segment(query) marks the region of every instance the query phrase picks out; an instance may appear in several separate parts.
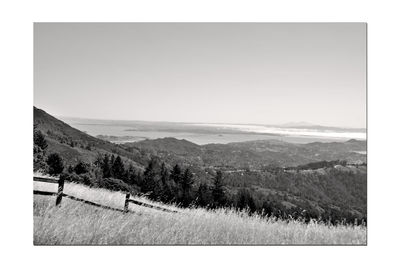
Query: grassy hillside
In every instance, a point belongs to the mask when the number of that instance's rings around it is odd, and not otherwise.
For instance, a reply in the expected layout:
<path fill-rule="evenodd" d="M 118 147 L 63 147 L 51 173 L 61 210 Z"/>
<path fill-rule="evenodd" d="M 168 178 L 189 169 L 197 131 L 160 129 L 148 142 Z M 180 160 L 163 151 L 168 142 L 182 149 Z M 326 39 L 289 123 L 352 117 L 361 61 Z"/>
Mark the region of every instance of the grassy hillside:
<path fill-rule="evenodd" d="M 126 214 L 114 211 L 105 210 L 63 198 L 61 207 L 54 207 L 54 197 L 40 196 L 34 196 L 34 245 L 62 245 L 139 244 L 194 244 L 241 244 L 256 244 L 260 245 L 269 244 L 350 244 L 366 245 L 366 227 L 362 226 L 328 225 L 317 222 L 313 222 L 306 224 L 300 221 L 283 221 L 272 218 L 264 218 L 257 216 L 252 216 L 227 209 L 221 209 L 213 211 L 193 208 L 181 209 L 174 207 L 168 208 L 178 210 L 180 213 L 168 213 L 133 205 L 129 208 L 137 213 Z M 124 201 L 124 194 L 101 189 L 95 189 L 72 183 L 66 183 L 65 192 L 71 195 L 114 207 L 122 208 Z M 56 191 L 56 185 L 34 182 L 34 188 L 43 190 Z M 142 201 L 151 201 L 141 198 Z"/>

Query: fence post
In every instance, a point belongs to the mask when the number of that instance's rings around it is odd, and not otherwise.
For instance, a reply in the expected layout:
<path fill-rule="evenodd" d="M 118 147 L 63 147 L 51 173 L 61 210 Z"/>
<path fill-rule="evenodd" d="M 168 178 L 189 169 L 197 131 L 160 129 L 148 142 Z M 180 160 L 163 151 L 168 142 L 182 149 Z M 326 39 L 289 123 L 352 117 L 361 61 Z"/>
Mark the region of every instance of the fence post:
<path fill-rule="evenodd" d="M 130 193 L 127 193 L 126 195 L 124 208 L 124 212 L 128 212 L 129 203 Z"/>
<path fill-rule="evenodd" d="M 60 177 L 58 181 L 58 189 L 56 201 L 56 206 L 60 205 L 61 203 L 62 198 L 63 194 L 64 182 L 64 177 Z"/>

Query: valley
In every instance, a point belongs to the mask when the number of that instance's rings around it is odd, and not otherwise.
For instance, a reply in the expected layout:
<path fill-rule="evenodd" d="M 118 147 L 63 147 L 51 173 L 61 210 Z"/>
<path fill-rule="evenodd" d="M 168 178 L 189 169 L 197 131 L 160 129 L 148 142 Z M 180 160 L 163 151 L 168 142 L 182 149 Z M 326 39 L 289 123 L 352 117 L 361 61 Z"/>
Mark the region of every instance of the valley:
<path fill-rule="evenodd" d="M 192 201 L 198 201 L 200 196 L 203 200 L 202 205 L 212 203 L 211 192 L 216 175 L 221 172 L 224 183 L 225 205 L 247 207 L 253 212 L 262 212 L 282 218 L 319 218 L 325 221 L 335 223 L 345 219 L 352 221 L 366 222 L 366 181 L 367 177 L 366 154 L 359 151 L 366 151 L 366 141 L 351 139 L 346 141 L 299 143 L 290 143 L 276 139 L 201 145 L 182 139 L 170 137 L 123 143 L 119 144 L 97 138 L 74 128 L 39 109 L 34 108 L 34 121 L 36 129 L 44 134 L 48 145 L 46 154 L 57 153 L 62 157 L 65 167 L 63 174 L 68 180 L 96 187 L 104 187 L 116 190 L 132 190 L 136 195 L 151 192 L 150 198 L 159 199 L 165 190 L 178 190 L 178 180 L 173 181 L 172 176 L 176 166 L 188 171 L 191 178 L 190 191 L 187 196 Z M 108 157 L 114 159 L 120 156 L 122 166 L 119 174 L 104 174 L 103 162 Z M 179 193 L 169 193 L 171 197 L 165 197 L 165 202 L 179 202 Z M 165 182 L 164 171 L 171 180 Z M 150 167 L 153 174 L 149 175 Z"/>

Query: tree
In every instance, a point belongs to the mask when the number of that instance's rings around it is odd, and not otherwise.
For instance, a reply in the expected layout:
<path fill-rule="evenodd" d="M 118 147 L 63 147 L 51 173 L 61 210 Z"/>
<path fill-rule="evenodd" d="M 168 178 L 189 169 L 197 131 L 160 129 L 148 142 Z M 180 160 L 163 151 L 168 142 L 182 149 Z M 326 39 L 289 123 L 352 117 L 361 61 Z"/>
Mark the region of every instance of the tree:
<path fill-rule="evenodd" d="M 103 177 L 106 178 L 110 177 L 111 175 L 110 159 L 108 154 L 105 154 L 104 157 L 103 161 L 101 165 L 101 168 L 103 173 Z"/>
<path fill-rule="evenodd" d="M 40 149 L 40 147 L 36 146 L 34 148 L 33 163 L 34 171 L 40 171 L 45 172 L 47 168 L 45 155 L 45 151 Z"/>
<path fill-rule="evenodd" d="M 144 178 L 142 186 L 142 191 L 145 193 L 149 193 L 149 197 L 153 199 L 154 199 L 158 197 L 157 182 L 156 178 L 157 174 L 155 167 L 155 162 L 152 158 L 152 160 L 150 160 L 144 172 Z"/>
<path fill-rule="evenodd" d="M 119 179 L 123 180 L 125 173 L 125 169 L 124 165 L 120 156 L 118 155 L 115 159 L 112 165 L 111 169 L 113 177 Z"/>
<path fill-rule="evenodd" d="M 39 149 L 45 150 L 48 146 L 47 142 L 43 134 L 40 130 L 37 129 L 37 125 L 34 125 L 34 145 L 35 145 L 41 148 Z"/>
<path fill-rule="evenodd" d="M 191 202 L 192 200 L 191 195 L 193 180 L 193 175 L 190 171 L 189 169 L 186 169 L 183 176 L 182 177 L 181 181 L 182 195 L 182 203 L 184 206 L 188 206 Z"/>
<path fill-rule="evenodd" d="M 136 177 L 136 173 L 134 168 L 132 164 L 129 164 L 124 176 L 123 181 L 126 183 L 130 185 L 137 184 Z"/>
<path fill-rule="evenodd" d="M 221 171 L 217 171 L 216 175 L 213 180 L 212 196 L 213 196 L 214 205 L 218 207 L 218 206 L 222 206 L 225 204 L 226 200 L 225 191 L 225 187 Z"/>
<path fill-rule="evenodd" d="M 241 210 L 246 209 L 250 210 L 249 211 L 249 213 L 252 213 L 256 211 L 256 205 L 254 200 L 250 193 L 247 189 L 240 189 L 237 195 L 237 208 Z"/>
<path fill-rule="evenodd" d="M 262 215 L 267 216 L 271 216 L 273 214 L 273 210 L 272 205 L 270 202 L 271 201 L 264 201 L 262 205 Z"/>
<path fill-rule="evenodd" d="M 164 162 L 163 162 L 161 166 L 160 174 L 162 183 L 163 183 L 163 185 L 164 187 L 167 183 L 168 177 L 168 171 Z"/>
<path fill-rule="evenodd" d="M 169 178 L 169 171 L 167 168 L 165 163 L 163 162 L 161 166 L 160 172 L 161 188 L 162 186 L 161 200 L 165 202 L 170 202 L 168 201 L 174 200 L 175 196 L 174 192 L 176 187 L 176 185 L 174 181 Z"/>
<path fill-rule="evenodd" d="M 112 154 L 110 160 L 110 166 L 112 166 L 114 164 L 115 158 L 114 154 Z"/>
<path fill-rule="evenodd" d="M 34 160 L 33 164 L 34 168 L 34 171 L 45 171 L 47 167 L 46 165 L 45 158 L 46 150 L 47 146 L 48 146 L 44 136 L 41 131 L 37 129 L 37 125 L 34 125 L 34 143 L 33 156 Z"/>
<path fill-rule="evenodd" d="M 64 165 L 62 157 L 57 153 L 53 153 L 49 155 L 46 162 L 49 167 L 49 174 L 52 175 L 58 175 L 63 172 L 64 166 Z"/>
<path fill-rule="evenodd" d="M 197 205 L 202 206 L 200 207 L 205 207 L 212 204 L 212 198 L 211 191 L 209 187 L 206 183 L 201 183 L 199 186 L 199 187 L 196 194 L 196 201 Z"/>
<path fill-rule="evenodd" d="M 97 153 L 95 161 L 92 163 L 97 167 L 102 168 L 103 160 L 103 155 L 101 153 Z"/>
<path fill-rule="evenodd" d="M 87 173 L 89 171 L 89 167 L 87 163 L 81 161 L 79 162 L 78 162 L 76 166 L 74 168 L 74 172 L 79 175 L 85 173 Z"/>
<path fill-rule="evenodd" d="M 67 173 L 71 174 L 74 173 L 74 167 L 72 165 L 68 165 L 67 169 Z"/>
<path fill-rule="evenodd" d="M 179 184 L 182 178 L 182 171 L 179 165 L 177 163 L 173 168 L 173 170 L 171 172 L 170 177 L 175 183 Z"/>

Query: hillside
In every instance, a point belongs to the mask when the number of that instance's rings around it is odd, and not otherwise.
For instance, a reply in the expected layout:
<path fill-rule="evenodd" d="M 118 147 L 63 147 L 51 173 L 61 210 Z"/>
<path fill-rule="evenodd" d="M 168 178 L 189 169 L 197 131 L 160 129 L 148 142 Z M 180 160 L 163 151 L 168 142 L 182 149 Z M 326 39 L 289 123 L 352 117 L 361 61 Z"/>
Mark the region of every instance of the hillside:
<path fill-rule="evenodd" d="M 276 207 L 273 212 L 282 212 L 295 213 L 303 209 L 309 211 L 316 217 L 323 216 L 339 218 L 343 216 L 350 217 L 366 218 L 367 167 L 358 163 L 365 162 L 366 156 L 353 151 L 366 151 L 366 142 L 354 140 L 344 142 L 297 144 L 293 144 L 275 140 L 243 142 L 239 143 L 205 145 L 201 146 L 186 141 L 173 138 L 165 138 L 125 144 L 123 146 L 143 150 L 156 155 L 170 165 L 179 164 L 189 166 L 196 173 L 195 178 L 204 180 L 210 183 L 216 170 L 223 171 L 229 194 L 234 195 L 244 188 L 249 190 L 256 202 L 260 206 L 265 204 Z M 344 163 L 343 160 L 347 160 L 350 164 Z M 282 166 L 297 166 L 288 168 Z"/>
<path fill-rule="evenodd" d="M 34 123 L 37 127 L 45 136 L 48 143 L 48 152 L 51 153 L 56 152 L 62 155 L 67 164 L 76 164 L 79 160 L 90 163 L 94 161 L 99 153 L 106 153 L 117 154 L 124 158 L 124 160 L 132 164 L 138 168 L 142 168 L 147 163 L 147 159 L 140 155 L 140 152 L 134 149 L 127 150 L 119 145 L 96 138 L 78 130 L 59 120 L 40 109 L 34 107 Z"/>
<path fill-rule="evenodd" d="M 121 146 L 129 149 L 136 149 L 143 150 L 156 155 L 172 164 L 177 163 L 182 163 L 194 166 L 203 167 L 221 167 L 241 169 L 245 168 L 256 169 L 261 169 L 270 165 L 285 166 L 295 166 L 309 163 L 319 161 L 345 160 L 354 163 L 366 162 L 366 155 L 361 153 L 366 151 L 366 141 L 351 140 L 344 142 L 333 142 L 327 143 L 317 142 L 305 144 L 297 144 L 274 140 L 265 140 L 223 144 L 210 144 L 200 146 L 185 140 L 180 140 L 173 138 L 161 138 L 163 139 L 148 140 L 131 143 L 122 144 Z"/>
<path fill-rule="evenodd" d="M 201 146 L 188 141 L 184 139 L 179 140 L 175 138 L 161 138 L 163 139 L 146 140 L 135 143 L 135 146 L 138 148 L 145 149 L 154 153 L 161 151 L 172 153 L 178 155 L 185 155 L 192 154 L 197 155 L 203 151 Z"/>

